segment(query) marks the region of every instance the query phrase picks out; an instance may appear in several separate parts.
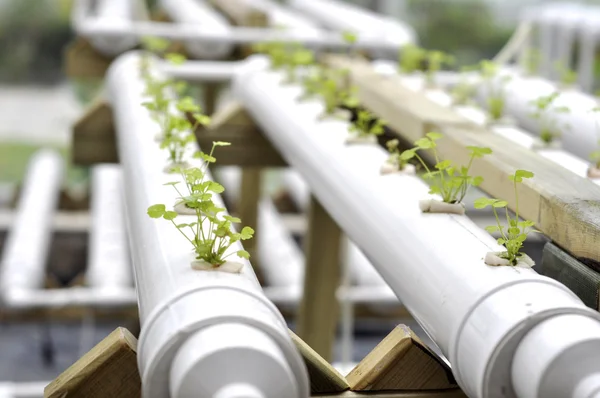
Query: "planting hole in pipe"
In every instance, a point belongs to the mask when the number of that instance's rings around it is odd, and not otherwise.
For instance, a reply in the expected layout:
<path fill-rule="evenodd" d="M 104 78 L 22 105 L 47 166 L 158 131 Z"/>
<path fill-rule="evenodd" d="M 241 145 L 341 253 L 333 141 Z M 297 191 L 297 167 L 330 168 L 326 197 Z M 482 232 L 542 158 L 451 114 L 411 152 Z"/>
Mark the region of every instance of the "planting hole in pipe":
<path fill-rule="evenodd" d="M 512 264 L 510 259 L 506 257 L 508 257 L 507 252 L 488 252 L 485 256 L 484 261 L 486 265 L 493 266 L 513 266 L 526 268 L 530 268 L 535 265 L 534 261 L 526 254 L 522 253 L 518 256 L 516 264 Z"/>
<path fill-rule="evenodd" d="M 465 206 L 461 203 L 446 203 L 440 200 L 434 199 L 419 200 L 419 207 L 422 212 L 427 213 L 443 213 L 463 215 L 465 214 Z"/>

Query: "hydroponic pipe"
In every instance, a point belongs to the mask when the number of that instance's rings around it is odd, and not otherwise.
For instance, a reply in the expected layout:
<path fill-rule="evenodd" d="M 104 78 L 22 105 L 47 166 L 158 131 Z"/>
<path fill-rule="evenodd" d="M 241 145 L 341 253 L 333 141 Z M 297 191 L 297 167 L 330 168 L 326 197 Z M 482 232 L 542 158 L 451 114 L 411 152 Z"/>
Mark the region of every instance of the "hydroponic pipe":
<path fill-rule="evenodd" d="M 63 175 L 63 160 L 58 152 L 50 150 L 40 150 L 34 154 L 29 162 L 16 210 L 16 214 L 5 244 L 0 262 L 0 291 L 4 304 L 7 306 L 13 296 L 18 296 L 24 292 L 41 288 L 44 283 L 46 271 L 46 263 L 52 232 L 53 218 L 58 202 Z"/>
<path fill-rule="evenodd" d="M 107 30 L 116 29 L 124 31 L 131 30 L 134 19 L 134 0 L 97 0 L 94 2 L 90 0 L 76 0 L 73 5 L 71 21 L 76 32 L 81 32 L 86 29 L 93 29 Z M 119 35 L 83 35 L 88 39 L 93 47 L 105 55 L 113 56 L 133 48 L 137 45 L 137 39 L 133 36 L 126 33 Z"/>
<path fill-rule="evenodd" d="M 89 237 L 89 250 L 88 265 L 85 276 L 88 285 L 99 290 L 129 291 L 133 294 L 133 284 L 125 223 L 122 203 L 123 199 L 123 194 L 120 166 L 109 164 L 97 165 L 92 168 L 91 179 L 92 185 L 90 206 L 92 221 Z"/>
<path fill-rule="evenodd" d="M 226 82 L 230 80 L 244 61 L 193 61 L 191 60 L 181 64 L 174 64 L 170 62 L 158 62 L 158 67 L 161 72 L 171 76 L 174 78 L 188 81 L 209 82 Z"/>
<path fill-rule="evenodd" d="M 0 397 L 5 398 L 42 398 L 44 395 L 44 388 L 51 382 L 49 381 L 45 382 L 0 382 Z"/>
<path fill-rule="evenodd" d="M 286 396 L 304 398 L 309 395 L 307 371 L 301 357 L 290 339 L 285 321 L 274 305 L 265 297 L 249 263 L 241 258 L 235 259 L 244 266 L 239 274 L 216 271 L 196 271 L 189 264 L 194 258 L 189 242 L 172 226 L 148 216 L 145 209 L 159 202 L 171 206 L 178 196 L 172 188 L 163 184 L 170 181 L 182 181 L 180 176 L 165 173 L 166 155 L 155 141 L 158 127 L 142 104 L 146 99 L 143 94 L 145 88 L 139 72 L 140 53 L 132 52 L 121 56 L 112 64 L 107 73 L 109 96 L 113 108 L 119 153 L 122 164 L 126 216 L 139 305 L 141 332 L 138 347 L 138 361 L 144 398 L 205 396 L 210 397 L 235 397 L 235 386 L 244 385 L 258 392 L 255 396 L 272 398 Z M 215 205 L 223 207 L 221 197 L 213 194 Z M 194 216 L 179 216 L 183 222 L 193 222 Z M 199 161 L 190 157 L 190 165 L 198 167 Z M 231 248 L 234 252 L 242 247 L 237 241 Z M 256 372 L 255 369 L 268 369 L 268 372 Z"/>
<path fill-rule="evenodd" d="M 395 19 L 380 14 L 374 13 L 362 8 L 346 3 L 334 0 L 290 0 L 289 5 L 312 17 L 326 27 L 330 29 L 342 32 L 347 31 L 355 32 L 359 38 L 363 36 L 377 38 L 381 41 L 388 43 L 397 49 L 407 44 L 416 42 L 416 35 L 413 29 L 409 26 Z M 373 55 L 375 58 L 384 57 L 385 59 L 386 55 L 374 50 Z"/>
<path fill-rule="evenodd" d="M 324 106 L 316 101 L 300 103 L 295 100 L 303 89 L 296 86 L 282 86 L 283 75 L 265 71 L 267 59 L 253 57 L 245 70 L 234 79 L 234 92 L 289 164 L 301 172 L 315 196 L 347 234 L 365 253 L 402 302 L 451 362 L 457 381 L 469 397 L 526 397 L 513 389 L 516 383 L 510 372 L 518 365 L 513 360 L 524 336 L 543 321 L 564 314 L 580 314 L 600 324 L 600 314 L 588 308 L 565 286 L 530 269 L 486 266 L 483 259 L 487 252 L 503 250 L 492 237 L 464 216 L 420 213 L 418 202 L 429 189 L 418 177 L 395 174 L 380 176 L 380 166 L 387 158 L 387 152 L 376 145 L 346 145 L 348 123 L 339 121 L 319 121 Z M 561 352 L 568 353 L 572 346 L 563 346 L 561 337 L 556 340 L 533 340 L 537 353 L 562 346 Z M 562 370 L 583 381 L 590 373 L 575 362 Z M 579 361 L 595 360 L 595 370 L 600 371 L 600 364 L 595 356 L 583 353 Z M 565 335 L 571 333 L 573 326 L 561 324 L 560 332 Z M 548 370 L 552 363 L 546 361 L 535 366 Z M 600 333 L 593 335 L 594 344 L 600 344 Z M 551 394 L 542 398 L 563 398 L 566 396 Z"/>
<path fill-rule="evenodd" d="M 579 45 L 578 52 L 578 81 L 581 89 L 587 92 L 592 92 L 594 88 L 597 60 L 598 43 L 600 38 L 600 27 L 598 22 L 600 19 L 600 10 L 597 8 L 591 8 L 586 13 L 586 15 L 581 22 L 579 27 L 578 36 Z"/>
<path fill-rule="evenodd" d="M 116 25 L 105 21 L 101 23 L 88 23 L 78 25 L 77 33 L 85 38 L 102 37 L 114 37 L 131 36 L 138 38 L 150 36 L 176 40 L 186 40 L 218 44 L 249 44 L 270 41 L 299 42 L 314 48 L 327 48 L 347 49 L 351 46 L 344 41 L 340 33 L 332 32 L 324 32 L 317 37 L 311 32 L 304 29 L 285 30 L 270 28 L 232 27 L 228 32 L 218 31 L 192 24 L 184 24 L 162 23 L 150 21 L 134 21 L 128 26 Z M 360 49 L 376 50 L 386 53 L 397 53 L 399 44 L 395 42 L 386 41 L 377 36 L 365 34 L 359 37 L 357 41 L 351 48 Z"/>
<path fill-rule="evenodd" d="M 254 7 L 264 12 L 268 15 L 269 25 L 273 27 L 280 27 L 297 30 L 304 30 L 311 33 L 315 36 L 322 35 L 323 31 L 318 25 L 308 18 L 297 12 L 281 5 L 271 0 L 248 0 L 248 3 Z"/>
<path fill-rule="evenodd" d="M 575 90 L 566 90 L 561 92 L 554 102 L 552 109 L 556 109 L 564 106 L 568 108 L 568 113 L 552 111 L 556 126 L 564 132 L 560 138 L 564 149 L 583 159 L 588 159 L 591 152 L 597 148 L 600 135 L 600 112 L 591 112 L 598 106 L 596 99 L 589 95 Z M 532 102 L 543 96 L 547 96 L 558 90 L 554 84 L 545 79 L 534 77 L 525 77 L 511 69 L 504 69 L 495 82 L 498 86 L 502 75 L 510 75 L 510 80 L 504 84 L 505 92 L 504 99 L 506 103 L 506 112 L 516 118 L 521 126 L 532 133 L 539 135 L 541 129 L 539 120 L 533 117 L 535 107 Z M 482 101 L 488 96 L 483 85 L 479 91 Z"/>
<path fill-rule="evenodd" d="M 231 28 L 226 18 L 210 7 L 202 0 L 160 0 L 159 5 L 169 16 L 176 23 L 195 25 L 212 32 L 218 32 L 228 36 Z M 224 58 L 228 56 L 232 53 L 234 48 L 232 43 L 218 43 L 202 42 L 190 40 L 185 42 L 185 46 L 188 51 L 197 58 L 216 59 Z"/>

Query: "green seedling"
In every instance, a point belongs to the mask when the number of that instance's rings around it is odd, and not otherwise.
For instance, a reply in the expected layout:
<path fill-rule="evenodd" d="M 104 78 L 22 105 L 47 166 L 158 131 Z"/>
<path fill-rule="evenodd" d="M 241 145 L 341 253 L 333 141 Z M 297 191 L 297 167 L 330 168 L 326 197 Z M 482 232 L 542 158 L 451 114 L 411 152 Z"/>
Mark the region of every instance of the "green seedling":
<path fill-rule="evenodd" d="M 379 119 L 370 112 L 366 110 L 359 110 L 357 113 L 357 119 L 349 126 L 349 130 L 355 137 L 362 138 L 366 138 L 372 136 L 378 136 L 384 133 L 385 120 Z"/>
<path fill-rule="evenodd" d="M 578 76 L 577 72 L 567 67 L 563 62 L 559 60 L 560 61 L 556 61 L 555 66 L 556 70 L 559 74 L 559 81 L 565 86 L 571 86 L 577 84 Z"/>
<path fill-rule="evenodd" d="M 561 93 L 555 92 L 539 98 L 530 102 L 535 107 L 535 111 L 531 116 L 539 120 L 540 124 L 540 138 L 545 144 L 549 144 L 562 134 L 561 129 L 558 125 L 557 114 L 570 112 L 569 108 L 565 106 L 555 106 L 555 102 Z"/>
<path fill-rule="evenodd" d="M 269 41 L 271 42 L 258 43 L 253 46 L 253 50 L 258 53 L 262 53 L 268 56 L 270 62 L 270 66 L 272 70 L 278 70 L 284 68 L 286 64 L 287 54 L 286 48 L 286 44 L 282 42 L 274 41 Z"/>
<path fill-rule="evenodd" d="M 427 51 L 413 44 L 408 44 L 403 46 L 400 50 L 398 57 L 399 69 L 400 73 L 410 74 L 422 69 L 422 65 L 427 55 Z"/>
<path fill-rule="evenodd" d="M 409 160 L 415 157 L 410 151 L 406 152 L 401 152 L 399 148 L 399 139 L 393 139 L 386 142 L 386 146 L 390 155 L 386 162 L 391 163 L 389 164 L 396 166 L 398 170 L 403 170 L 409 162 Z"/>
<path fill-rule="evenodd" d="M 541 54 L 539 50 L 535 48 L 529 48 L 525 53 L 522 60 L 523 69 L 527 75 L 534 75 L 538 72 L 541 60 Z"/>
<path fill-rule="evenodd" d="M 476 86 L 468 81 L 464 78 L 460 78 L 462 79 L 452 88 L 451 93 L 453 100 L 453 105 L 467 105 L 471 103 L 472 99 L 476 92 Z"/>
<path fill-rule="evenodd" d="M 471 186 L 479 186 L 484 179 L 480 176 L 470 176 L 470 169 L 474 160 L 492 153 L 491 148 L 471 146 L 467 147 L 470 152 L 470 157 L 467 166 L 455 167 L 450 160 L 441 160 L 436 149 L 437 145 L 436 141 L 442 138 L 442 134 L 435 132 L 430 132 L 424 137 L 415 142 L 415 147 L 405 151 L 400 156 L 400 160 L 407 162 L 414 157 L 419 161 L 426 171 L 424 178 L 433 181 L 429 193 L 440 195 L 444 203 L 461 203 Z M 435 161 L 434 170 L 430 169 L 418 153 L 419 150 L 431 150 Z"/>
<path fill-rule="evenodd" d="M 435 76 L 444 66 L 448 66 L 452 65 L 455 61 L 454 57 L 443 52 L 434 50 L 426 53 L 427 66 L 426 75 L 426 80 L 428 85 L 431 86 L 435 84 Z"/>
<path fill-rule="evenodd" d="M 173 187 L 179 196 L 180 202 L 195 213 L 195 221 L 188 223 L 177 223 L 178 212 L 168 210 L 164 204 L 156 204 L 149 207 L 146 213 L 152 218 L 157 219 L 161 218 L 170 222 L 185 238 L 191 245 L 197 259 L 202 260 L 216 268 L 225 263 L 227 258 L 234 254 L 242 258 L 249 259 L 250 255 L 246 250 L 240 250 L 226 254 L 229 247 L 237 241 L 252 239 L 254 232 L 251 227 L 243 227 L 239 233 L 232 231 L 233 225 L 242 222 L 239 218 L 221 214 L 225 209 L 217 206 L 214 202 L 212 197 L 214 193 L 218 194 L 224 191 L 223 186 L 206 178 L 206 174 L 209 164 L 217 162 L 213 155 L 215 147 L 230 145 L 225 142 L 214 142 L 209 155 L 199 151 L 195 157 L 202 159 L 202 165 L 198 167 L 176 170 L 180 173 L 183 182 L 179 181 L 170 182 L 165 184 Z M 181 191 L 177 186 L 183 184 L 185 188 Z"/>
<path fill-rule="evenodd" d="M 510 76 L 502 76 L 498 82 L 495 82 L 498 72 L 498 67 L 494 62 L 486 60 L 480 61 L 480 73 L 485 85 L 487 96 L 487 101 L 488 111 L 493 121 L 499 120 L 504 116 L 505 110 L 505 84 L 510 80 Z"/>
<path fill-rule="evenodd" d="M 531 178 L 535 175 L 532 172 L 524 170 L 517 170 L 514 174 L 508 177 L 513 183 L 515 198 L 515 205 L 516 213 L 514 219 L 510 215 L 507 206 L 507 201 L 485 197 L 477 199 L 474 203 L 475 209 L 483 209 L 491 206 L 496 219 L 496 225 L 486 227 L 485 229 L 490 233 L 499 232 L 501 236 L 496 242 L 506 248 L 506 252 L 503 252 L 500 257 L 506 259 L 515 267 L 522 255 L 520 251 L 529 233 L 538 232 L 533 229 L 534 221 L 519 221 L 519 207 L 518 188 L 517 184 L 522 182 L 525 179 Z M 507 225 L 501 225 L 497 210 L 504 207 L 506 217 Z"/>
<path fill-rule="evenodd" d="M 314 53 L 310 50 L 301 46 L 300 44 L 292 44 L 287 50 L 287 55 L 284 66 L 286 73 L 286 78 L 285 83 L 297 83 L 297 72 L 298 68 L 310 66 L 315 63 L 315 58 Z"/>
<path fill-rule="evenodd" d="M 354 108 L 358 106 L 358 100 L 356 97 L 356 88 L 348 84 L 349 78 L 348 79 L 349 71 L 344 69 L 338 70 L 330 69 L 326 71 L 319 91 L 325 106 L 325 115 L 330 116 L 335 115 L 339 108 L 343 106 L 350 108 Z"/>
<path fill-rule="evenodd" d="M 302 79 L 302 84 L 304 91 L 299 100 L 304 100 L 318 96 L 321 92 L 322 86 L 324 82 L 325 77 L 322 68 L 314 66 Z"/>

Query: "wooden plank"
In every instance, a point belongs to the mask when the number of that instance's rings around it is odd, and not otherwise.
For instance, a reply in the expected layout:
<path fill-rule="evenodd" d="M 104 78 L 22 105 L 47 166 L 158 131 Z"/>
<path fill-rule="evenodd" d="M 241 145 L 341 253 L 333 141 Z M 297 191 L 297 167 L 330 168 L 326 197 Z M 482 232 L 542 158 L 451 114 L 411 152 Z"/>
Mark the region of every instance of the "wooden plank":
<path fill-rule="evenodd" d="M 540 230 L 572 255 L 587 264 L 591 262 L 597 264 L 600 260 L 600 187 L 585 179 L 538 155 L 453 114 L 452 110 L 433 103 L 420 93 L 407 91 L 396 79 L 378 76 L 370 66 L 360 61 L 349 61 L 342 57 L 328 57 L 325 61 L 336 67 L 344 67 L 350 70 L 353 83 L 357 86 L 361 104 L 385 120 L 400 137 L 410 141 L 416 140 L 432 129 L 439 128 L 445 136 L 438 144 L 440 156 L 457 164 L 467 164 L 469 153 L 466 147 L 472 145 L 490 147 L 495 154 L 475 161 L 472 168 L 485 179 L 481 188 L 492 196 L 508 200 L 510 208 L 515 211 L 515 203 L 512 184 L 507 177 L 517 169 L 531 170 L 536 177 L 519 185 L 519 212 L 523 217 L 534 221 Z"/>
<path fill-rule="evenodd" d="M 60 375 L 44 389 L 44 398 L 98 398 L 102 397 L 123 398 L 141 397 L 141 382 L 137 367 L 137 341 L 131 333 L 123 328 L 118 328 Z"/>
<path fill-rule="evenodd" d="M 278 152 L 264 136 L 260 130 L 239 102 L 233 101 L 224 106 L 212 116 L 211 124 L 206 128 L 197 128 L 196 137 L 201 148 L 210 148 L 213 141 L 223 141 L 230 142 L 232 146 L 216 148 L 214 153 L 219 165 L 235 165 L 251 167 L 282 167 L 288 165 Z"/>
<path fill-rule="evenodd" d="M 327 394 L 319 394 L 311 395 L 311 397 L 318 398 L 331 398 L 335 397 L 344 398 L 468 398 L 460 389 L 449 389 L 447 390 L 419 392 L 390 392 L 392 391 L 384 392 L 364 392 L 346 391 L 341 393 Z"/>
<path fill-rule="evenodd" d="M 600 273 L 590 268 L 581 262 L 574 258 L 557 246 L 550 242 L 544 246 L 541 274 L 545 275 L 562 283 L 575 293 L 587 306 L 596 310 L 600 310 Z"/>
<path fill-rule="evenodd" d="M 307 367 L 311 388 L 311 394 L 330 393 L 341 392 L 349 389 L 349 385 L 344 377 L 328 362 L 300 338 L 289 329 L 289 333 L 296 347 L 302 356 Z"/>
<path fill-rule="evenodd" d="M 305 252 L 306 264 L 304 281 L 303 296 L 299 307 L 298 326 L 298 335 L 327 361 L 331 359 L 334 340 L 339 317 L 339 303 L 336 296 L 336 292 L 339 285 L 341 276 L 340 257 L 341 230 L 315 197 L 311 197 L 308 214 L 309 226 L 305 241 Z"/>
<path fill-rule="evenodd" d="M 107 101 L 99 100 L 92 104 L 74 125 L 72 129 L 72 151 L 73 163 L 77 165 L 88 166 L 98 163 L 118 163 L 118 158 L 112 110 Z"/>
<path fill-rule="evenodd" d="M 108 57 L 100 53 L 93 48 L 88 41 L 79 36 L 66 46 L 63 57 L 65 74 L 70 78 L 102 78 L 113 59 L 112 57 Z"/>
<path fill-rule="evenodd" d="M 244 226 L 249 226 L 256 231 L 258 224 L 258 206 L 261 195 L 261 168 L 251 168 L 247 167 L 242 169 L 242 173 L 240 193 L 236 207 L 236 213 L 241 220 Z M 251 262 L 257 276 L 262 285 L 263 279 L 257 249 L 256 240 L 260 238 L 258 235 L 256 238 L 244 241 L 243 246 L 251 254 Z"/>
<path fill-rule="evenodd" d="M 436 354 L 423 344 L 417 336 L 405 325 L 399 325 L 378 344 L 346 377 L 351 389 L 360 391 L 367 390 L 381 391 L 386 390 L 437 390 L 458 388 L 450 369 Z"/>

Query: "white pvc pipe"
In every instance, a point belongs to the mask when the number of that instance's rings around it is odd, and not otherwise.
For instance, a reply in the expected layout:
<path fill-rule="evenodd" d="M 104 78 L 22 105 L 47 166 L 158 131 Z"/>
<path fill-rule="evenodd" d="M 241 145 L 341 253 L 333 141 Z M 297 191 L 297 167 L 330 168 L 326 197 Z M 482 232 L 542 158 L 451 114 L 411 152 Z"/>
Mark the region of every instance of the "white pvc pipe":
<path fill-rule="evenodd" d="M 158 203 L 173 204 L 176 199 L 173 188 L 161 184 L 171 181 L 179 181 L 180 177 L 164 173 L 165 155 L 154 140 L 158 127 L 152 120 L 149 113 L 141 104 L 144 100 L 144 84 L 139 74 L 140 53 L 128 53 L 118 58 L 111 66 L 107 74 L 109 93 L 114 115 L 126 197 L 126 215 L 139 304 L 141 331 L 138 347 L 138 362 L 142 381 L 143 397 L 169 397 L 169 390 L 179 398 L 187 397 L 186 392 L 193 388 L 195 396 L 214 396 L 218 389 L 241 383 L 248 383 L 268 398 L 280 392 L 279 387 L 284 383 L 287 396 L 303 398 L 309 395 L 308 380 L 306 369 L 289 336 L 285 321 L 273 304 L 266 299 L 248 261 L 238 258 L 234 260 L 245 265 L 240 274 L 193 270 L 189 265 L 194 256 L 188 243 L 176 229 L 162 220 L 150 219 L 146 213 L 148 206 Z M 240 371 L 230 371 L 232 354 L 244 355 L 241 344 L 254 348 L 256 356 L 255 368 L 277 369 L 286 376 L 270 387 L 261 382 L 268 377 Z M 266 352 L 259 338 L 271 341 L 282 356 Z M 230 324 L 232 329 L 227 333 L 209 333 Z M 216 205 L 223 207 L 220 196 L 212 195 Z M 180 216 L 181 222 L 192 221 L 194 216 Z M 241 250 L 241 244 L 236 241 L 231 250 Z M 198 166 L 197 159 L 189 159 L 192 166 Z M 205 372 L 208 366 L 212 377 L 207 378 Z M 250 328 L 257 333 L 245 333 Z"/>
<path fill-rule="evenodd" d="M 315 36 L 320 36 L 323 32 L 319 26 L 310 19 L 301 14 L 279 4 L 271 0 L 247 0 L 247 2 L 257 9 L 261 10 L 267 14 L 270 26 L 275 27 L 282 27 L 290 29 L 304 30 L 311 33 Z"/>
<path fill-rule="evenodd" d="M 397 175 L 380 176 L 379 168 L 388 156 L 383 149 L 374 145 L 345 145 L 348 124 L 340 121 L 318 121 L 324 106 L 317 102 L 296 103 L 301 87 L 280 85 L 283 75 L 263 70 L 268 62 L 263 58 L 253 58 L 247 69 L 234 79 L 234 92 L 288 162 L 302 173 L 313 193 L 354 242 L 358 244 L 416 319 L 449 359 L 458 382 L 468 396 L 477 397 L 515 396 L 511 375 L 514 354 L 526 332 L 547 318 L 560 314 L 582 314 L 600 323 L 600 314 L 588 308 L 562 284 L 537 274 L 533 270 L 510 267 L 489 267 L 482 262 L 486 252 L 502 250 L 495 240 L 464 216 L 441 214 L 424 214 L 419 211 L 418 201 L 428 190 L 426 185 L 416 177 Z M 550 348 L 559 341 L 536 341 L 536 349 L 542 351 Z M 571 333 L 571 326 L 560 329 L 563 334 Z M 600 343 L 600 333 L 594 338 Z"/>
<path fill-rule="evenodd" d="M 135 18 L 135 11 L 134 2 L 138 0 L 96 0 L 96 6 L 94 11 L 90 10 L 91 3 L 90 0 L 75 0 L 72 12 L 72 20 L 75 31 L 79 32 L 85 29 L 111 29 L 130 30 Z M 137 39 L 129 34 L 124 34 L 119 36 L 91 35 L 84 35 L 90 42 L 93 47 L 104 54 L 109 56 L 113 56 L 133 48 L 137 45 Z"/>
<path fill-rule="evenodd" d="M 29 290 L 38 289 L 43 286 L 46 272 L 46 264 L 52 233 L 53 218 L 58 202 L 63 175 L 63 161 L 60 155 L 56 151 L 46 150 L 40 150 L 34 154 L 29 162 L 27 170 L 16 211 L 16 216 L 7 238 L 0 262 L 0 294 L 5 304 L 13 296 Z"/>
<path fill-rule="evenodd" d="M 347 3 L 334 0 L 290 0 L 289 4 L 293 7 L 299 10 L 320 22 L 323 26 L 336 31 L 350 31 L 356 33 L 359 38 L 363 37 L 376 38 L 383 42 L 386 42 L 398 49 L 407 44 L 416 42 L 416 35 L 414 30 L 409 26 L 395 19 L 378 14 Z M 387 54 L 377 51 L 373 51 L 373 57 L 378 58 L 386 58 Z"/>
<path fill-rule="evenodd" d="M 231 79 L 242 64 L 240 61 L 187 61 L 184 63 L 176 65 L 169 62 L 158 62 L 158 67 L 160 71 L 176 79 L 180 79 L 189 81 L 208 82 L 227 82 Z"/>
<path fill-rule="evenodd" d="M 560 139 L 564 149 L 583 159 L 588 159 L 591 152 L 597 148 L 600 135 L 600 112 L 591 112 L 598 104 L 595 98 L 581 92 L 573 90 L 561 91 L 554 103 L 555 108 L 565 106 L 571 110 L 567 113 L 556 113 L 556 120 L 559 126 L 566 126 Z M 556 86 L 544 79 L 534 77 L 530 78 L 521 76 L 518 72 L 510 69 L 504 69 L 501 75 L 508 75 L 512 78 L 504 85 L 505 91 L 506 112 L 516 118 L 521 126 L 538 135 L 540 131 L 539 121 L 532 117 L 535 108 L 531 102 L 543 96 L 547 96 L 557 90 Z M 486 93 L 482 88 L 480 95 L 485 99 Z"/>
<path fill-rule="evenodd" d="M 122 201 L 122 183 L 120 166 L 109 164 L 97 165 L 92 168 L 91 179 L 92 186 L 90 207 L 92 222 L 89 239 L 89 258 L 85 278 L 88 285 L 99 290 L 118 291 L 129 291 L 133 289 L 133 282 Z"/>
<path fill-rule="evenodd" d="M 202 0 L 160 0 L 159 5 L 169 16 L 174 22 L 193 25 L 211 32 L 220 33 L 226 35 L 230 34 L 230 25 L 226 18 L 210 7 Z M 231 43 L 212 43 L 193 41 L 186 41 L 185 46 L 188 51 L 197 58 L 218 59 L 224 58 L 228 56 L 232 53 L 234 48 Z"/>
<path fill-rule="evenodd" d="M 43 382 L 39 382 L 0 382 L 0 398 L 42 398 L 44 395 L 44 389 L 51 381 Z"/>

